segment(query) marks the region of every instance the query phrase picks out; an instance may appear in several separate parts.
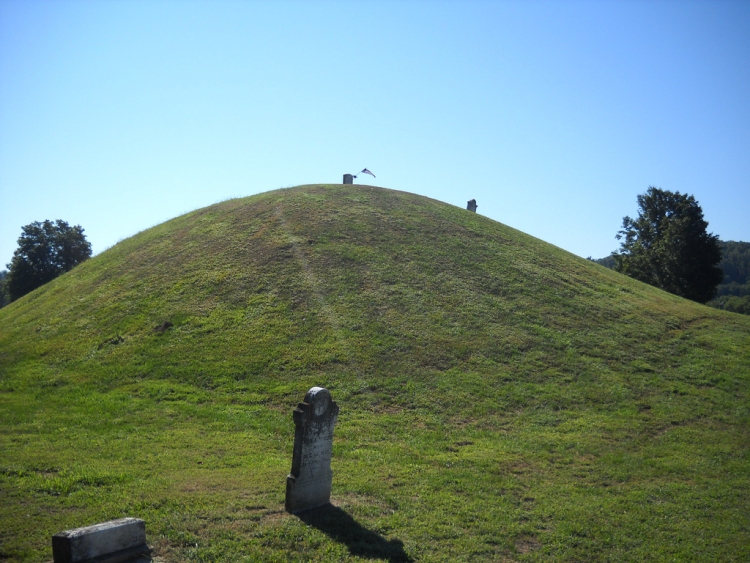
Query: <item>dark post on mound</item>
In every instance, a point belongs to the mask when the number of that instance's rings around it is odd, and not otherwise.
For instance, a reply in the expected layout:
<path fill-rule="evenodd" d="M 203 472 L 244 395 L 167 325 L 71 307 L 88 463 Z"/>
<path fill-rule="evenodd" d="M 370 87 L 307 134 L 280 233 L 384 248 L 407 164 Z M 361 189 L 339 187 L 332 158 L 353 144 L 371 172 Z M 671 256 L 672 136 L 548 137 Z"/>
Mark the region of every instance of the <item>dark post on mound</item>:
<path fill-rule="evenodd" d="M 291 513 L 296 513 L 328 504 L 330 500 L 332 481 L 331 461 L 333 433 L 339 409 L 326 388 L 313 387 L 306 394 L 304 400 L 293 412 L 295 435 L 291 473 L 287 476 L 285 509 Z"/>

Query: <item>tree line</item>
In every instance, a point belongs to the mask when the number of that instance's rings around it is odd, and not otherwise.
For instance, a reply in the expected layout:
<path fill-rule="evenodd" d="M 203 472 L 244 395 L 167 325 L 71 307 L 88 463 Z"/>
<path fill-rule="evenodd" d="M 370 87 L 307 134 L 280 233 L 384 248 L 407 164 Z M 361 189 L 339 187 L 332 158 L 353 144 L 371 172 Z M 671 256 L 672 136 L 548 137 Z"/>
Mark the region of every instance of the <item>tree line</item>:
<path fill-rule="evenodd" d="M 722 282 L 718 287 L 716 296 L 706 304 L 720 309 L 750 315 L 750 242 L 742 242 L 728 241 L 720 243 L 722 250 L 722 260 L 719 265 L 724 275 Z"/>
<path fill-rule="evenodd" d="M 619 251 L 596 262 L 671 293 L 718 308 L 739 313 L 750 314 L 750 243 L 719 240 L 718 236 L 708 232 L 702 210 L 693 196 L 650 187 L 646 193 L 638 196 L 638 217 L 634 219 L 626 216 L 616 238 L 622 241 Z"/>
<path fill-rule="evenodd" d="M 718 309 L 750 315 L 750 242 L 723 241 L 719 240 L 719 246 L 723 257 L 717 266 L 723 271 L 723 279 L 716 289 L 716 295 L 705 304 Z M 614 257 L 611 255 L 606 257 L 592 260 L 608 268 L 614 269 L 616 263 Z"/>
<path fill-rule="evenodd" d="M 92 253 L 91 246 L 84 234 L 84 230 L 80 225 L 72 226 L 62 220 L 51 221 L 47 220 L 41 222 L 34 222 L 21 228 L 22 233 L 18 240 L 18 247 L 14 252 L 11 262 L 7 265 L 8 271 L 2 273 L 0 290 L 3 305 L 13 301 L 54 279 L 90 257 Z"/>

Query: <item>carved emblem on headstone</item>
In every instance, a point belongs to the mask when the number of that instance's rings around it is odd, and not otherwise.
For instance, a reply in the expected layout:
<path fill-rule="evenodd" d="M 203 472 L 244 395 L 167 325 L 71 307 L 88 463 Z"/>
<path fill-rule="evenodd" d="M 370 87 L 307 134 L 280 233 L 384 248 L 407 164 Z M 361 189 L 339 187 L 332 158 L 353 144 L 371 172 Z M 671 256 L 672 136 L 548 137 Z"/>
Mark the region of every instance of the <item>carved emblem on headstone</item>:
<path fill-rule="evenodd" d="M 293 412 L 295 435 L 291 473 L 287 476 L 285 509 L 289 512 L 294 513 L 325 505 L 330 502 L 332 479 L 331 463 L 333 432 L 339 409 L 326 388 L 313 387 L 306 394 L 304 400 Z"/>

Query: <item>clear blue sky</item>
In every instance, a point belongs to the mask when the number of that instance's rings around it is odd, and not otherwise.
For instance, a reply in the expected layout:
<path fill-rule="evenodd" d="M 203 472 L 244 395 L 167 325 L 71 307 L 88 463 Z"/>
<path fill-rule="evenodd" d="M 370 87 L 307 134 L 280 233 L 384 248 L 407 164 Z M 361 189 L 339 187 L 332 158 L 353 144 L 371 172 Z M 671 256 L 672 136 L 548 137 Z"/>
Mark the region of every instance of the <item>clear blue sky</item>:
<path fill-rule="evenodd" d="M 378 176 L 367 183 L 421 194 L 463 207 L 476 197 L 479 212 L 584 257 L 602 257 L 618 247 L 615 236 L 624 215 L 636 215 L 636 197 L 651 185 L 696 196 L 712 231 L 724 240 L 750 240 L 750 1 L 400 1 L 300 2 L 202 1 L 67 1 L 1 0 L 0 5 L 0 268 L 10 260 L 23 224 L 57 217 L 83 226 L 96 254 L 134 233 L 188 211 L 230 198 L 301 184 L 341 182 L 342 174 L 368 168 Z"/>

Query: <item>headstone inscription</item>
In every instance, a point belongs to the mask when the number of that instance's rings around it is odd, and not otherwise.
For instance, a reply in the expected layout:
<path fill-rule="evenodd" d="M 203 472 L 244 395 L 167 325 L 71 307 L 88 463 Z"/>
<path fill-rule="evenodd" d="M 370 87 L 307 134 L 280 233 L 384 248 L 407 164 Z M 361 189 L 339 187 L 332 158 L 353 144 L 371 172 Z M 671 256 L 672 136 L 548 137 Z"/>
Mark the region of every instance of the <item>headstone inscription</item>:
<path fill-rule="evenodd" d="M 293 412 L 295 431 L 292 466 L 291 471 L 287 478 L 285 507 L 288 512 L 295 513 L 328 504 L 330 500 L 333 473 L 330 466 L 331 462 L 333 433 L 339 409 L 326 388 L 313 387 L 306 394 L 304 399 Z"/>

